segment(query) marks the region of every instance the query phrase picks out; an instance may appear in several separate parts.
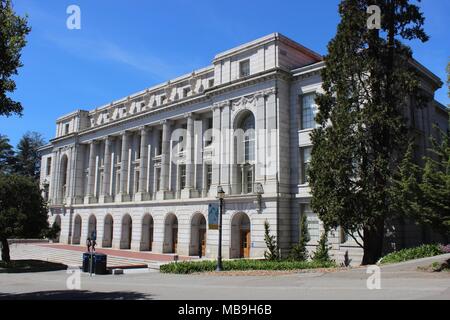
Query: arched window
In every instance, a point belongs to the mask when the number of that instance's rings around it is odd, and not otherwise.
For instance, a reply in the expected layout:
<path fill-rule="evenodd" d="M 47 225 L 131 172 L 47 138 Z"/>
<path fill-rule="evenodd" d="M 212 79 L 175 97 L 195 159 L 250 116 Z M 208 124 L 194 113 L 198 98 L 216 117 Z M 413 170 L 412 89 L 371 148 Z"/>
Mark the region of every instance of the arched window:
<path fill-rule="evenodd" d="M 255 118 L 253 113 L 246 111 L 238 125 L 238 132 L 237 147 L 238 159 L 240 166 L 239 174 L 241 176 L 238 178 L 241 185 L 240 190 L 242 194 L 253 193 L 254 180 L 256 144 L 255 123 Z"/>
<path fill-rule="evenodd" d="M 244 146 L 244 159 L 246 163 L 247 163 L 251 162 L 255 160 L 255 121 L 254 117 L 252 113 L 250 113 L 243 119 L 242 123 L 242 127 L 241 127 L 244 132 L 243 138 L 244 138 L 243 142 Z"/>

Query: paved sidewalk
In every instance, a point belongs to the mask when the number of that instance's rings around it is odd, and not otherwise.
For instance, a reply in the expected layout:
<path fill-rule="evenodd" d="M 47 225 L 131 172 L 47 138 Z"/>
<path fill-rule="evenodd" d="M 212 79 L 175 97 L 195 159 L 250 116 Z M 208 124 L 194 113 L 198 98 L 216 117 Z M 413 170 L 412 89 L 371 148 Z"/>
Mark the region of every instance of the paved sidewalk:
<path fill-rule="evenodd" d="M 149 252 L 143 252 L 128 250 L 123 250 L 104 248 L 96 248 L 96 252 L 114 256 L 119 257 L 135 259 L 147 261 L 154 261 L 167 262 L 174 261 L 175 254 L 160 254 Z M 38 244 L 39 246 L 60 249 L 82 252 L 86 252 L 86 247 L 78 245 L 54 244 Z M 178 256 L 180 261 L 183 260 L 190 260 L 194 257 L 185 256 Z"/>
<path fill-rule="evenodd" d="M 419 271 L 416 266 L 425 266 L 435 261 L 442 261 L 446 256 L 440 256 L 425 260 L 381 267 L 381 288 L 370 290 L 367 286 L 367 281 L 371 274 L 367 274 L 364 267 L 334 272 L 301 272 L 284 275 L 256 276 L 235 276 L 211 274 L 180 275 L 151 272 L 143 274 L 105 275 L 91 276 L 81 273 L 80 278 L 80 290 L 70 290 L 67 286 L 67 280 L 71 275 L 64 271 L 16 274 L 0 274 L 0 300 L 5 299 L 118 299 L 156 299 L 207 300 L 212 299 L 231 300 L 302 299 L 337 299 L 341 300 L 366 299 L 441 299 L 450 300 L 450 274 Z"/>
<path fill-rule="evenodd" d="M 77 267 L 82 265 L 82 253 L 86 251 L 85 247 L 81 246 L 58 244 L 40 244 L 13 244 L 10 246 L 11 254 L 11 259 L 15 260 L 24 259 L 33 259 L 56 262 L 65 264 L 71 267 Z M 130 267 L 142 265 L 148 265 L 149 268 L 158 269 L 160 265 L 173 260 L 173 255 L 167 255 L 138 252 L 126 250 L 119 250 L 99 248 L 96 252 L 108 254 L 107 263 L 108 268 L 119 267 Z M 190 257 L 180 257 L 180 260 L 188 259 Z"/>

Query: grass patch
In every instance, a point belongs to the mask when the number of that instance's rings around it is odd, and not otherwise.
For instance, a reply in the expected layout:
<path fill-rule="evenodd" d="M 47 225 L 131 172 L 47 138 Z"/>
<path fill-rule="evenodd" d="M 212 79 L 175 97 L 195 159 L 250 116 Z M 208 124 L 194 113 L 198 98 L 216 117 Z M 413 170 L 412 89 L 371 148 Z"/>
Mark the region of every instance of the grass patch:
<path fill-rule="evenodd" d="M 396 263 L 416 259 L 435 256 L 438 255 L 443 254 L 442 247 L 437 244 L 426 244 L 418 247 L 399 250 L 391 253 L 385 256 L 381 259 L 380 264 Z"/>
<path fill-rule="evenodd" d="M 223 261 L 223 271 L 266 270 L 296 270 L 305 269 L 328 268 L 338 267 L 335 262 L 304 261 L 293 261 L 283 260 L 277 261 L 241 259 L 239 260 L 227 260 Z M 210 272 L 215 271 L 217 265 L 216 261 L 184 261 L 182 262 L 174 262 L 160 266 L 160 272 L 164 273 L 187 274 L 198 272 Z"/>
<path fill-rule="evenodd" d="M 8 263 L 4 262 L 5 261 L 0 261 L 0 273 L 16 273 L 37 272 L 41 272 L 61 270 L 66 270 L 67 266 L 63 264 L 45 261 L 37 260 L 13 260 Z"/>

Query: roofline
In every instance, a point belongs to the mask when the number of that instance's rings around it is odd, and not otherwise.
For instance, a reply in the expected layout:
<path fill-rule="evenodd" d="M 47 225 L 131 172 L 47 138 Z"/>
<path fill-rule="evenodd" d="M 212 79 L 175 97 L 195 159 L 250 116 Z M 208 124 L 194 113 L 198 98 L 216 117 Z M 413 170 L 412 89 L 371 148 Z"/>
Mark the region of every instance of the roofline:
<path fill-rule="evenodd" d="M 275 32 L 270 34 L 249 42 L 240 45 L 222 52 L 215 55 L 213 62 L 220 60 L 239 53 L 249 49 L 257 47 L 263 44 L 272 42 L 278 40 L 294 48 L 319 61 L 323 59 L 322 55 L 319 54 L 310 49 L 305 47 L 297 42 L 277 32 Z"/>

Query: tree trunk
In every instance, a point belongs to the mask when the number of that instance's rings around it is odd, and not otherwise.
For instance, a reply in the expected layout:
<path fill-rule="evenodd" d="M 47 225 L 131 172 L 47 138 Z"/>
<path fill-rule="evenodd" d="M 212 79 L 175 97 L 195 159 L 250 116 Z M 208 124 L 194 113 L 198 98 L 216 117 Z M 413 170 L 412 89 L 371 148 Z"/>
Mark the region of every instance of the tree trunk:
<path fill-rule="evenodd" d="M 381 258 L 382 254 L 384 235 L 384 219 L 378 219 L 375 224 L 376 225 L 369 228 L 364 228 L 363 241 L 364 241 L 363 245 L 364 253 L 362 263 L 362 265 L 366 265 L 375 264 Z"/>
<path fill-rule="evenodd" d="M 10 255 L 9 244 L 7 239 L 2 239 L 1 242 L 2 247 L 2 251 L 1 255 L 2 257 L 2 261 L 9 263 L 10 261 Z"/>

